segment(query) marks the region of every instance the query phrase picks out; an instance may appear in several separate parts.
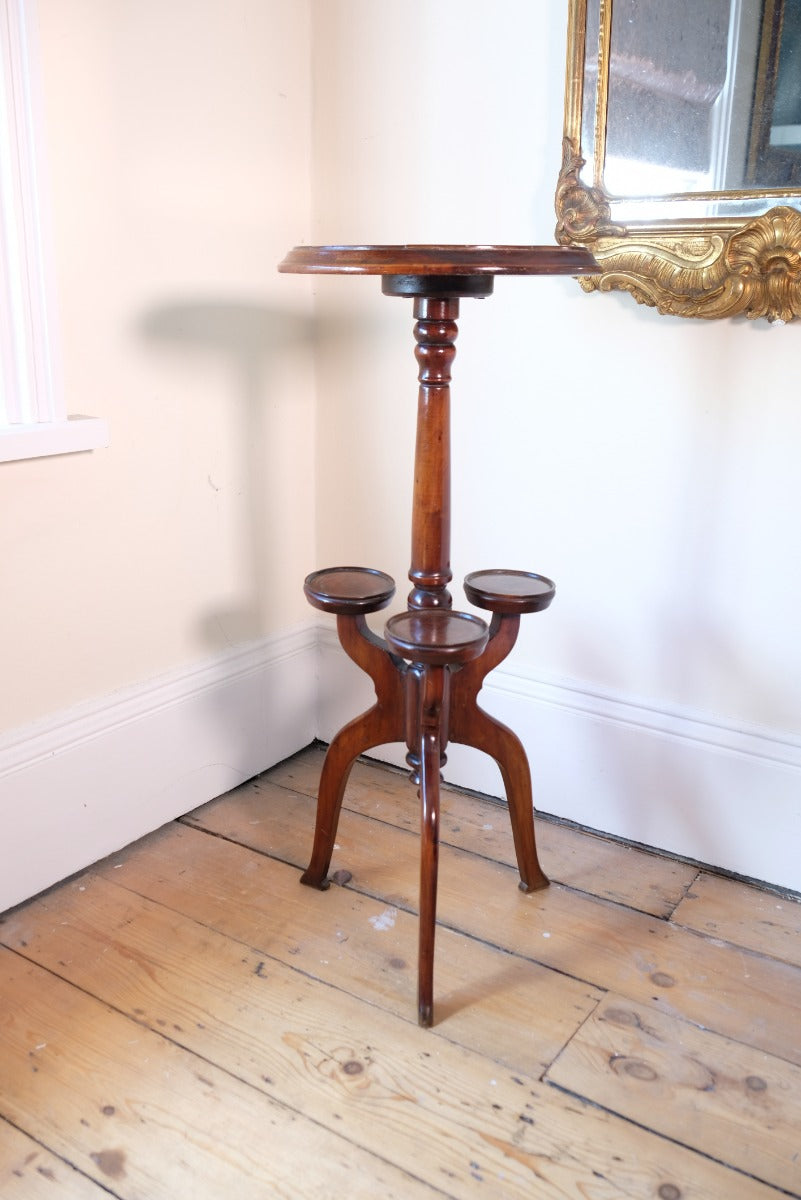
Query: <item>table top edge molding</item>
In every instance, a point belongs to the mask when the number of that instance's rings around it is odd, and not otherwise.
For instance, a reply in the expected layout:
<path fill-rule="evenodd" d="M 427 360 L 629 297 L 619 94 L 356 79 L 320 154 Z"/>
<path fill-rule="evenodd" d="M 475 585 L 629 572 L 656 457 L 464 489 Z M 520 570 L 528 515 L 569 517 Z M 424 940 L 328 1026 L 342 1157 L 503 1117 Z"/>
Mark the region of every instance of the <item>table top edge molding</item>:
<path fill-rule="evenodd" d="M 572 276 L 596 274 L 600 268 L 591 254 L 582 248 L 555 245 L 539 246 L 443 245 L 335 245 L 313 246 L 300 245 L 290 250 L 277 268 L 281 273 L 392 275 L 434 276 L 439 275 L 568 275 Z"/>

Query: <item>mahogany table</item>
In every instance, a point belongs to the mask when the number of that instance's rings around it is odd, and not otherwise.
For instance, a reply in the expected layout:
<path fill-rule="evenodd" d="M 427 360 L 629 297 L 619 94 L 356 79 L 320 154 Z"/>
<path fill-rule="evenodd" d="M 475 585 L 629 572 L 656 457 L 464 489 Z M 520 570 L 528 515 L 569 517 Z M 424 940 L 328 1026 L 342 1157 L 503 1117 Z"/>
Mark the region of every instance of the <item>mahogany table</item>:
<path fill-rule="evenodd" d="M 479 707 L 476 699 L 487 674 L 509 654 L 516 640 L 521 614 L 544 610 L 554 597 L 554 584 L 546 578 L 528 571 L 492 569 L 470 573 L 463 583 L 468 602 L 492 614 L 489 625 L 474 615 L 452 612 L 450 554 L 450 384 L 460 298 L 491 296 L 495 275 L 578 275 L 598 273 L 597 262 L 585 250 L 556 246 L 303 246 L 294 248 L 278 267 L 281 272 L 380 275 L 384 295 L 413 298 L 419 385 L 413 495 L 410 582 L 407 611 L 388 619 L 383 640 L 368 628 L 365 615 L 388 606 L 396 589 L 393 579 L 376 569 L 347 566 L 314 571 L 305 582 L 306 597 L 316 608 L 336 614 L 339 640 L 347 654 L 373 679 L 376 704 L 343 727 L 330 743 L 321 773 L 312 856 L 301 882 L 325 889 L 345 787 L 354 761 L 366 750 L 385 743 L 405 742 L 413 781 L 418 784 L 421 802 L 421 843 L 418 1016 L 421 1025 L 433 1023 L 433 969 L 439 829 L 439 774 L 449 740 L 487 752 L 498 764 L 506 792 L 522 891 L 529 892 L 549 884 L 537 857 L 530 774 L 525 752 L 518 736 Z"/>

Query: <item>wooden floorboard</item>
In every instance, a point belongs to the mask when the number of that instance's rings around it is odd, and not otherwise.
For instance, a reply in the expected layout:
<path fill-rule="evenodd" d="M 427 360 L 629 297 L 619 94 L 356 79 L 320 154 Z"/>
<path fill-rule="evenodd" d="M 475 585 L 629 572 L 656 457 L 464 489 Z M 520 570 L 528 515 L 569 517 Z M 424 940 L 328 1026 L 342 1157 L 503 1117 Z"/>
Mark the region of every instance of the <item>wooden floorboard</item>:
<path fill-rule="evenodd" d="M 29 1200 L 100 1200 L 103 1193 L 94 1183 L 50 1151 L 4 1120 L 0 1119 L 0 1196 Z"/>
<path fill-rule="evenodd" d="M 315 747 L 0 919 L 0 1195 L 134 1198 L 243 1196 L 557 1197 L 683 1200 L 801 1196 L 801 973 L 794 938 L 800 906 L 739 883 L 712 880 L 693 867 L 544 821 L 537 834 L 552 888 L 525 897 L 517 889 L 506 811 L 496 803 L 449 790 L 445 796 L 433 1030 L 420 1030 L 415 1017 L 417 836 L 415 790 L 400 774 L 377 765 L 358 763 L 342 817 L 335 864 L 346 882 L 323 893 L 297 885 L 309 851 L 320 751 Z"/>
<path fill-rule="evenodd" d="M 547 1079 L 684 1144 L 701 1150 L 714 1147 L 719 1156 L 748 1173 L 790 1190 L 797 1186 L 801 1169 L 801 1068 L 776 1057 L 630 1001 L 610 993 L 582 1027 L 547 1073 Z"/>
<path fill-rule="evenodd" d="M 673 914 L 673 920 L 677 923 L 696 930 L 709 937 L 721 939 L 801 967 L 801 904 L 771 892 L 745 886 L 732 880 L 702 873 L 692 884 Z"/>

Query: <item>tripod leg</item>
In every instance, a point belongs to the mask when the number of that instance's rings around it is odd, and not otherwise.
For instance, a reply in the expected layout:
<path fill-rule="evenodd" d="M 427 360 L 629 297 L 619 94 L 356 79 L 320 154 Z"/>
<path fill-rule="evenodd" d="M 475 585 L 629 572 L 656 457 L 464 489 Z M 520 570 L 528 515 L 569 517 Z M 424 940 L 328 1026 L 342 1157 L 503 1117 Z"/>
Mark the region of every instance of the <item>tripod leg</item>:
<path fill-rule="evenodd" d="M 352 766 L 358 756 L 374 746 L 402 740 L 405 735 L 402 669 L 388 651 L 384 643 L 369 631 L 363 616 L 339 615 L 337 621 L 339 638 L 347 654 L 373 679 L 377 700 L 373 707 L 344 726 L 331 741 L 324 761 L 319 787 L 313 849 L 309 865 L 301 877 L 301 883 L 320 889 L 327 888 L 327 875 L 332 855 L 344 793 Z"/>
<path fill-rule="evenodd" d="M 444 667 L 427 667 L 425 673 L 421 711 L 420 795 L 421 805 L 421 851 L 419 917 L 418 994 L 418 1021 L 421 1026 L 428 1027 L 433 1024 L 433 972 L 439 847 L 441 718 L 446 672 Z"/>

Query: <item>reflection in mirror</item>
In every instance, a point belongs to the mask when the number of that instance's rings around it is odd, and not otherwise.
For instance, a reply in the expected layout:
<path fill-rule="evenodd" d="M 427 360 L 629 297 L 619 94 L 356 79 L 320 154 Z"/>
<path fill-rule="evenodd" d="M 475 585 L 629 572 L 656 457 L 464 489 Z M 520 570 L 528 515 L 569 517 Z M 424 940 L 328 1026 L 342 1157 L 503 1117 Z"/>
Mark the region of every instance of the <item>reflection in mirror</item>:
<path fill-rule="evenodd" d="M 790 184 L 796 186 L 801 183 L 801 5 L 798 0 L 766 0 L 760 39 L 747 167 L 745 177 L 747 184 L 759 187 L 779 187 Z"/>
<path fill-rule="evenodd" d="M 637 21 L 632 12 L 638 0 L 619 0 L 613 8 L 604 173 L 607 190 L 617 196 L 712 191 L 726 186 L 727 138 L 720 116 L 726 101 L 730 0 L 710 0 L 687 7 L 686 23 L 675 21 L 676 5 L 661 3 L 642 3 Z M 731 186 L 742 185 L 742 164 L 739 181 Z"/>
<path fill-rule="evenodd" d="M 794 248 L 795 221 L 801 191 L 801 0 L 571 0 L 565 121 L 565 159 L 557 193 L 558 236 L 562 242 L 589 245 L 597 257 L 612 249 L 596 240 L 630 238 L 633 233 L 682 235 L 670 269 L 663 257 L 660 277 L 703 268 L 706 299 L 712 285 L 732 292 L 733 282 L 722 263 L 726 233 L 736 233 L 746 220 L 779 212 L 784 213 L 779 229 L 772 214 L 766 245 Z M 782 276 L 780 291 L 785 292 L 801 260 L 776 259 L 770 269 Z M 637 291 L 631 278 L 607 286 L 625 286 L 644 302 L 664 307 L 660 293 Z M 730 315 L 731 294 L 702 311 L 687 311 L 683 315 Z M 784 320 L 796 314 L 786 296 L 766 314 Z M 648 257 L 650 245 L 639 236 L 638 252 Z M 704 235 L 688 243 L 687 232 Z M 768 286 L 775 293 L 780 282 L 777 277 Z M 750 257 L 745 275 L 755 273 Z M 742 291 L 753 291 L 753 279 Z"/>
<path fill-rule="evenodd" d="M 801 118 L 801 4 L 796 0 L 738 0 L 706 0 L 702 3 L 666 4 L 651 0 L 616 0 L 612 11 L 604 174 L 607 191 L 616 196 L 646 196 L 656 194 L 731 191 L 747 187 L 772 188 L 798 182 Z M 597 72 L 597 58 L 587 68 Z"/>

